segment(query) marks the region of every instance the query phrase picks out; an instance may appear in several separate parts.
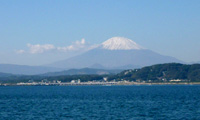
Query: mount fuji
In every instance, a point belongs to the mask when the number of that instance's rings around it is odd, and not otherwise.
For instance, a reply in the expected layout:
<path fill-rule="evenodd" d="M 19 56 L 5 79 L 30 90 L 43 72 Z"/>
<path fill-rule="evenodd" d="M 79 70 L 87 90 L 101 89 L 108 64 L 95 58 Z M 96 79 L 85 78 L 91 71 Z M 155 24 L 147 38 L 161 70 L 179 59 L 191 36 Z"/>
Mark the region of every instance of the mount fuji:
<path fill-rule="evenodd" d="M 154 64 L 167 63 L 176 62 L 178 63 L 183 62 L 175 58 L 168 56 L 161 55 L 148 49 L 146 49 L 139 45 L 135 42 L 127 38 L 121 37 L 112 37 L 95 48 L 92 49 L 80 55 L 61 61 L 56 62 L 49 65 L 48 66 L 60 68 L 70 69 L 71 68 L 83 68 L 87 67 L 92 68 L 97 68 L 118 69 L 131 69 L 146 66 L 152 65 Z"/>

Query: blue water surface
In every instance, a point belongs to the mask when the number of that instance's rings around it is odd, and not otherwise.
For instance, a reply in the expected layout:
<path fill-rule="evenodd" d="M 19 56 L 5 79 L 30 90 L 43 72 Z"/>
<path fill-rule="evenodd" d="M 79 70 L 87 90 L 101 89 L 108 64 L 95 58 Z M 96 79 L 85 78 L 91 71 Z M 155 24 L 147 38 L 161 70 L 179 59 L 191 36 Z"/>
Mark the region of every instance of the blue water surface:
<path fill-rule="evenodd" d="M 141 120 L 145 119 L 150 120 L 154 120 L 156 119 L 161 120 L 180 119 L 178 120 L 189 119 L 193 120 L 196 119 L 200 119 L 200 85 L 172 85 L 166 86 L 162 85 L 158 86 L 151 86 L 5 86 L 7 87 L 1 86 L 0 89 L 0 120 L 13 119 L 26 120 L 33 119 L 31 120 L 40 119 L 59 119 L 63 120 L 68 119 L 93 119 L 97 120 L 99 119 L 103 120 L 108 119 Z"/>

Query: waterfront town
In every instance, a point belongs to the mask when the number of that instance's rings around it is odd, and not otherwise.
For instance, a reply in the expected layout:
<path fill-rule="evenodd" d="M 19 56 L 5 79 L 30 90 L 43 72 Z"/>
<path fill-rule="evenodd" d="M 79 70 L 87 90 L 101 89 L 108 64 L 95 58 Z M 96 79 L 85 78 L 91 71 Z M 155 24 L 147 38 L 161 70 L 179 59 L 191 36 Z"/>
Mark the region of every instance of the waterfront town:
<path fill-rule="evenodd" d="M 85 85 L 100 85 L 104 86 L 121 85 L 160 85 L 177 84 L 200 84 L 197 82 L 189 82 L 185 80 L 176 79 L 167 81 L 159 82 L 155 82 L 157 83 L 150 81 L 152 80 L 146 81 L 131 81 L 125 80 L 117 81 L 113 80 L 108 82 L 106 77 L 102 79 L 104 80 L 99 81 L 95 80 L 91 81 L 83 82 L 82 83 L 80 79 L 76 80 L 71 80 L 71 82 L 64 82 L 57 80 L 49 81 L 46 79 L 39 81 L 41 82 L 36 82 L 32 80 L 30 80 L 27 82 L 21 82 L 13 84 L 5 83 L 0 85 L 5 86 L 13 85 L 22 86 L 73 86 L 80 85 L 78 86 Z"/>

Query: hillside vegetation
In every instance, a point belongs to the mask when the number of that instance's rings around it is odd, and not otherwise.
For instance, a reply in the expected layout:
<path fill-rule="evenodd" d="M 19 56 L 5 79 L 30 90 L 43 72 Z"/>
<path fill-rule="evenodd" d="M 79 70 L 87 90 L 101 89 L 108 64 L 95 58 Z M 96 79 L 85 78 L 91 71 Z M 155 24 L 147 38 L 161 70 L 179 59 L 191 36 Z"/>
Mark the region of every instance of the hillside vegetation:
<path fill-rule="evenodd" d="M 109 80 L 115 79 L 118 80 L 125 79 L 123 80 L 136 81 L 142 81 L 140 80 L 147 81 L 167 81 L 177 79 L 186 80 L 195 82 L 200 81 L 200 64 L 196 64 L 190 65 L 175 63 L 169 63 L 167 64 L 160 64 L 146 67 L 139 69 L 130 70 L 126 70 L 116 75 L 112 76 L 109 77 Z"/>
<path fill-rule="evenodd" d="M 173 81 L 186 82 L 200 82 L 200 64 L 196 64 L 190 65 L 175 63 L 169 63 L 167 64 L 161 64 L 145 67 L 140 69 L 126 70 L 118 74 L 112 75 L 100 75 L 96 74 L 86 75 L 61 75 L 55 76 L 47 75 L 49 76 L 38 75 L 34 75 L 30 76 L 26 75 L 19 75 L 5 74 L 1 73 L 0 76 L 0 83 L 8 83 L 31 82 L 38 82 L 45 81 L 50 82 L 57 81 L 66 82 L 70 82 L 73 80 L 80 80 L 81 82 L 94 81 L 103 81 L 104 78 L 107 78 L 108 81 L 125 81 L 146 82 L 152 83 L 157 82 L 169 82 Z"/>

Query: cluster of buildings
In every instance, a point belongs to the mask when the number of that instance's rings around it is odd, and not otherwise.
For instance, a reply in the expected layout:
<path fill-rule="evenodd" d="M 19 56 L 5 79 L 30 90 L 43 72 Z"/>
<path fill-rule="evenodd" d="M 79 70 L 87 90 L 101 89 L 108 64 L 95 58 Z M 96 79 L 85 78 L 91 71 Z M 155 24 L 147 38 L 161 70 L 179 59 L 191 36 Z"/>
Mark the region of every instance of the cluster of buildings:
<path fill-rule="evenodd" d="M 80 79 L 74 80 L 69 81 L 71 82 L 63 82 L 59 80 L 56 80 L 50 81 L 46 79 L 44 79 L 38 82 L 31 80 L 30 80 L 27 82 L 21 82 L 14 84 L 3 84 L 6 85 L 19 85 L 23 86 L 28 85 L 107 85 L 105 86 L 110 85 L 130 85 L 147 84 L 154 84 L 153 80 L 144 81 L 140 80 L 136 80 L 135 82 L 131 81 L 128 81 L 124 79 L 122 79 L 119 81 L 111 80 L 113 81 L 108 81 L 108 79 L 109 78 L 105 77 L 100 81 L 94 80 L 93 81 L 81 82 L 81 80 Z M 175 80 L 170 80 L 167 82 L 166 83 L 164 79 L 163 82 L 165 83 L 156 83 L 159 84 L 168 84 L 175 83 L 188 82 L 183 80 L 177 79 L 173 79 Z M 1 85 L 3 85 L 2 83 Z"/>

